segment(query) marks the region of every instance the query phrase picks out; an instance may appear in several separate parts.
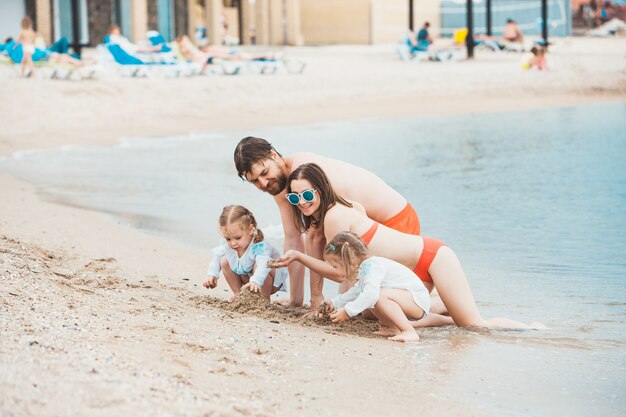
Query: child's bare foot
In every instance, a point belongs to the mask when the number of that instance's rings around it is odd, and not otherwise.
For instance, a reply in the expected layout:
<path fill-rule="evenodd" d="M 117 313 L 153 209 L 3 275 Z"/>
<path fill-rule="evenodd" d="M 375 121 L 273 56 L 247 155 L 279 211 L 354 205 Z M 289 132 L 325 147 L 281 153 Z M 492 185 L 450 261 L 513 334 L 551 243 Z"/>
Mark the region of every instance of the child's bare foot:
<path fill-rule="evenodd" d="M 237 300 L 238 295 L 234 295 L 232 296 L 227 300 L 229 301 L 227 302 L 232 303 Z"/>
<path fill-rule="evenodd" d="M 383 336 L 395 336 L 401 333 L 399 329 L 394 327 L 395 328 L 387 327 L 382 327 L 382 328 L 372 333 L 378 335 Z"/>
<path fill-rule="evenodd" d="M 419 335 L 414 331 L 407 331 L 399 334 L 395 336 L 387 338 L 391 341 L 402 342 L 414 342 L 419 341 Z"/>

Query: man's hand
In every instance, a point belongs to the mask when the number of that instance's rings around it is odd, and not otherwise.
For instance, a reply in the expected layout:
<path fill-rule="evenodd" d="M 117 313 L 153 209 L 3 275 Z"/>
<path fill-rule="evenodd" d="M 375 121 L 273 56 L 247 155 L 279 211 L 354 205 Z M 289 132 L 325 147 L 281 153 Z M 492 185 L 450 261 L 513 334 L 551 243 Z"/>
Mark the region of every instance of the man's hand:
<path fill-rule="evenodd" d="M 338 324 L 343 322 L 349 319 L 350 318 L 345 309 L 346 308 L 342 308 L 330 315 L 331 321 Z"/>
<path fill-rule="evenodd" d="M 212 289 L 216 287 L 217 285 L 217 277 L 213 276 L 209 276 L 203 283 L 203 285 L 204 287 Z"/>

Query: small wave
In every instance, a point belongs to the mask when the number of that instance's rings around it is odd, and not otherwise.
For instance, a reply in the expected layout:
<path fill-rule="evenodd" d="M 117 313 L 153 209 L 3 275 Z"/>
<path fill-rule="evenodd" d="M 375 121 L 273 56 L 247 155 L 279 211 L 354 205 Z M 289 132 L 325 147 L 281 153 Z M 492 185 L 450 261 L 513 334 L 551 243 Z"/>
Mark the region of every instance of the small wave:
<path fill-rule="evenodd" d="M 135 149 L 148 148 L 163 148 L 178 144 L 192 141 L 213 140 L 223 137 L 223 135 L 198 132 L 192 132 L 187 135 L 174 136 L 152 137 L 147 136 L 141 137 L 123 137 L 119 139 L 116 147 L 121 148 L 131 148 Z"/>
<path fill-rule="evenodd" d="M 38 153 L 40 153 L 44 152 L 44 149 L 36 148 L 38 149 L 33 149 L 21 151 L 14 152 L 12 156 L 13 160 L 23 160 L 28 158 Z"/>

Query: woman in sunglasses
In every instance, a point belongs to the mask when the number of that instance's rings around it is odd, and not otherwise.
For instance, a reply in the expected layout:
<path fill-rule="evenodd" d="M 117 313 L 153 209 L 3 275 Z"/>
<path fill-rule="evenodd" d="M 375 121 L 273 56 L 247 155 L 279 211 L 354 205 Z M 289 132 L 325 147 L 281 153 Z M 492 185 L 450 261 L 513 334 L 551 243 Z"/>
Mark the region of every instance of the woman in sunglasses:
<path fill-rule="evenodd" d="M 436 286 L 439 294 L 456 325 L 463 327 L 471 326 L 501 328 L 540 328 L 544 326 L 539 323 L 527 324 L 507 319 L 501 318 L 487 320 L 482 318 L 478 310 L 463 270 L 455 253 L 441 242 L 435 239 L 402 233 L 371 220 L 357 203 L 350 202 L 336 194 L 323 170 L 317 164 L 303 164 L 291 173 L 288 179 L 288 192 L 286 197 L 292 205 L 296 226 L 303 234 L 313 228 L 322 229 L 328 242 L 339 232 L 346 231 L 356 233 L 367 245 L 371 255 L 391 259 L 408 267 L 422 280 L 429 292 Z M 346 277 L 328 263 L 294 250 L 288 250 L 276 266 L 286 266 L 296 260 L 315 272 L 336 282 L 342 282 Z M 422 326 L 418 320 L 414 327 Z"/>

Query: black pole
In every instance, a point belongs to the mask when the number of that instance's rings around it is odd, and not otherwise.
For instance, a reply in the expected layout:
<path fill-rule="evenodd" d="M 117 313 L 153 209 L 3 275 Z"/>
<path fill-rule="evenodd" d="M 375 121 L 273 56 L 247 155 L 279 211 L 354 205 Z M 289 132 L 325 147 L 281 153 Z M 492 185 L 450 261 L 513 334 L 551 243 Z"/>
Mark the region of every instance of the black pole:
<path fill-rule="evenodd" d="M 542 35 L 544 43 L 544 44 L 547 48 L 548 42 L 548 13 L 547 0 L 542 0 L 542 6 L 541 10 L 542 14 Z"/>
<path fill-rule="evenodd" d="M 488 36 L 492 36 L 492 2 L 491 0 L 487 0 L 486 3 L 486 16 L 487 34 Z"/>
<path fill-rule="evenodd" d="M 79 14 L 79 7 L 78 0 L 72 0 L 71 4 L 72 14 L 72 28 L 73 40 L 72 45 L 74 53 L 80 57 L 81 53 L 80 35 Z"/>
<path fill-rule="evenodd" d="M 243 45 L 244 36 L 243 19 L 243 8 L 242 1 L 245 1 L 243 0 L 239 0 L 237 3 L 238 16 L 238 20 L 239 44 Z"/>
<path fill-rule="evenodd" d="M 474 47 L 473 24 L 473 7 L 472 0 L 467 0 L 467 23 L 468 31 L 466 40 L 467 44 L 467 55 L 468 59 L 473 59 L 474 55 Z"/>
<path fill-rule="evenodd" d="M 413 0 L 409 0 L 409 28 L 412 32 L 414 29 L 414 10 L 413 5 L 414 7 Z"/>

